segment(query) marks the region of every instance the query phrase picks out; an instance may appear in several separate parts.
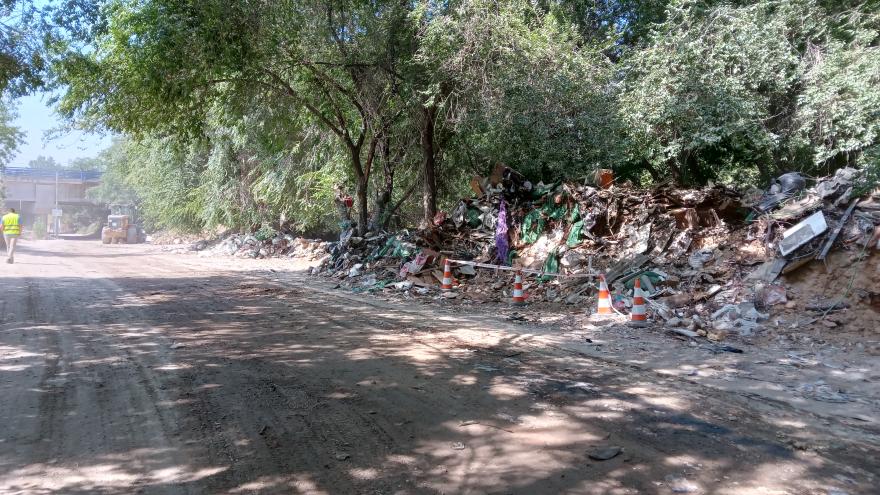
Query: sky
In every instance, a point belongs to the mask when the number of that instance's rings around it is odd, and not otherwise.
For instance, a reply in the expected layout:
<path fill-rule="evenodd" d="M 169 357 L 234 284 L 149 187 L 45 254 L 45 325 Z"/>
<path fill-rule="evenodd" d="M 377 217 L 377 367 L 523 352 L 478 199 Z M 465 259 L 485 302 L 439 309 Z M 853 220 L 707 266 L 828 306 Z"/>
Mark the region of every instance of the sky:
<path fill-rule="evenodd" d="M 85 133 L 80 131 L 71 131 L 48 140 L 45 136 L 46 131 L 56 128 L 61 124 L 61 118 L 45 103 L 50 95 L 42 94 L 34 94 L 16 100 L 19 115 L 14 124 L 26 133 L 25 141 L 19 148 L 17 155 L 8 166 L 15 167 L 25 166 L 39 155 L 53 157 L 58 163 L 65 165 L 75 158 L 82 157 L 91 157 L 96 155 L 111 144 L 111 136 Z"/>

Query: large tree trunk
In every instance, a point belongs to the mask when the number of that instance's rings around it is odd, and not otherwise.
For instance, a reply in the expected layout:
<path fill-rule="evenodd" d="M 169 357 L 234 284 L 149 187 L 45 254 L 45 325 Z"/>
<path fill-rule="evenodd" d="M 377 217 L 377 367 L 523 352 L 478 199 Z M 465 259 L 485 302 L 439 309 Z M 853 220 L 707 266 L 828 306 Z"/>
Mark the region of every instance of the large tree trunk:
<path fill-rule="evenodd" d="M 369 177 L 368 172 L 363 168 L 361 157 L 361 150 L 360 146 L 350 146 L 349 147 L 353 168 L 356 174 L 357 183 L 356 185 L 355 198 L 357 209 L 357 227 L 356 229 L 357 235 L 362 236 L 367 232 L 369 219 L 368 210 L 368 189 Z"/>
<path fill-rule="evenodd" d="M 368 179 L 364 174 L 358 178 L 356 190 L 356 199 L 358 211 L 357 230 L 357 234 L 362 237 L 367 231 L 369 218 L 368 211 L 368 200 L 367 196 L 368 190 Z"/>
<path fill-rule="evenodd" d="M 423 158 L 423 226 L 426 227 L 430 226 L 437 211 L 436 159 L 436 153 L 434 137 L 436 110 L 436 106 L 431 105 L 422 108 L 422 120 L 420 140 Z"/>
<path fill-rule="evenodd" d="M 381 155 L 383 163 L 384 183 L 381 191 L 376 198 L 376 202 L 370 222 L 370 230 L 384 229 L 387 225 L 390 214 L 391 201 L 394 185 L 394 180 L 395 164 L 390 152 L 390 139 L 386 136 L 381 141 L 379 154 Z"/>

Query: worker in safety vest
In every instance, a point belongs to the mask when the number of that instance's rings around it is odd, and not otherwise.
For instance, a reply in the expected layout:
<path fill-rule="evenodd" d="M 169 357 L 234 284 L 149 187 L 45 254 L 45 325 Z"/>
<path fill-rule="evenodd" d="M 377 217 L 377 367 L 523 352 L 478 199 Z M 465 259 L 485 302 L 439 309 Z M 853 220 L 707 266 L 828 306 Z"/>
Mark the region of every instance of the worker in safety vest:
<path fill-rule="evenodd" d="M 21 233 L 20 216 L 16 212 L 14 208 L 10 208 L 8 213 L 2 217 L 2 224 L 0 224 L 7 249 L 7 258 L 6 262 L 10 264 L 14 262 L 14 253 L 17 241 Z"/>

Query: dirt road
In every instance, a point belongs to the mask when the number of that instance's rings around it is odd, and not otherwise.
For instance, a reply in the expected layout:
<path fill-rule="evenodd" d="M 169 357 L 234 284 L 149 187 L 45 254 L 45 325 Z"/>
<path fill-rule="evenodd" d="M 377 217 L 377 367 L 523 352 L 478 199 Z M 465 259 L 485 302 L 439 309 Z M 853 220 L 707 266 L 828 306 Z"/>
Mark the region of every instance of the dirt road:
<path fill-rule="evenodd" d="M 273 493 L 348 494 L 486 493 L 551 494 L 877 494 L 880 451 L 873 432 L 813 419 L 784 405 L 723 392 L 683 380 L 540 346 L 523 333 L 509 333 L 498 319 L 444 317 L 439 310 L 380 304 L 332 291 L 281 264 L 161 254 L 147 246 L 103 246 L 94 242 L 47 241 L 22 243 L 14 265 L 1 265 L 0 291 L 0 494 L 156 494 Z"/>

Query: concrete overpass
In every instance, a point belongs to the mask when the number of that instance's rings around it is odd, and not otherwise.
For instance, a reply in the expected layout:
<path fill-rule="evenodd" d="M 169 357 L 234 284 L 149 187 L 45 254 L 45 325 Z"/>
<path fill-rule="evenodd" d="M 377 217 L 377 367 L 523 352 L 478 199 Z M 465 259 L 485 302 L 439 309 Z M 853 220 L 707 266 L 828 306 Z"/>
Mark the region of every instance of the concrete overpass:
<path fill-rule="evenodd" d="M 95 204 L 86 197 L 86 190 L 100 184 L 102 173 L 93 171 L 50 170 L 26 168 L 7 167 L 2 171 L 3 183 L 5 190 L 5 206 L 16 208 L 22 215 L 22 224 L 31 225 L 34 219 L 51 213 L 56 204 L 63 210 L 65 206 L 78 206 Z"/>

